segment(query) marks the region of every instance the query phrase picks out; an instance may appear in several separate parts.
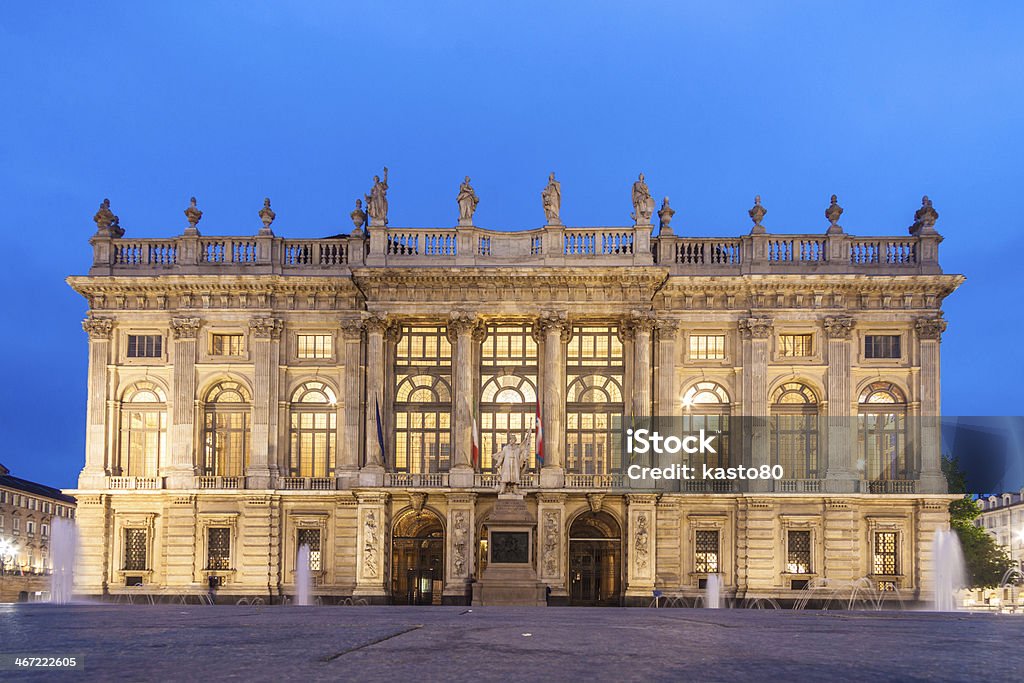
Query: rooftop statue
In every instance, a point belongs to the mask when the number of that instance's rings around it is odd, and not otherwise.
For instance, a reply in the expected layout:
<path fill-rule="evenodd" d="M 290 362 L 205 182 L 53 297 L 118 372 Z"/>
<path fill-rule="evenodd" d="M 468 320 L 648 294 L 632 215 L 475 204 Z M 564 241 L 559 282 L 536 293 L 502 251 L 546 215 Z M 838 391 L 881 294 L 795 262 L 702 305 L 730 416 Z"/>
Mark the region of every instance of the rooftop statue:
<path fill-rule="evenodd" d="M 560 225 L 560 215 L 561 195 L 560 184 L 555 178 L 554 172 L 550 172 L 548 184 L 542 191 L 542 203 L 546 219 L 547 225 Z"/>
<path fill-rule="evenodd" d="M 473 216 L 479 201 L 478 197 L 470 184 L 470 177 L 466 176 L 464 181 L 461 185 L 457 196 L 457 200 L 459 207 L 459 225 L 472 225 Z"/>
<path fill-rule="evenodd" d="M 265 198 L 263 208 L 258 213 L 259 216 L 263 224 L 263 228 L 261 229 L 259 234 L 264 235 L 274 235 L 270 227 L 276 216 L 275 212 L 271 208 L 271 203 L 269 198 Z"/>
<path fill-rule="evenodd" d="M 365 196 L 370 227 L 382 226 L 381 227 L 388 225 L 388 203 L 386 194 L 388 189 L 388 168 L 384 166 L 383 173 L 383 180 L 378 176 L 374 175 L 374 184 L 369 195 Z"/>
<path fill-rule="evenodd" d="M 632 200 L 634 211 L 631 215 L 637 225 L 650 225 L 655 205 L 645 181 L 644 174 L 640 173 L 638 180 L 633 183 L 632 190 Z"/>
<path fill-rule="evenodd" d="M 909 229 L 910 234 L 915 235 L 922 233 L 931 233 L 935 232 L 934 227 L 938 217 L 938 213 L 933 207 L 932 202 L 928 196 L 922 196 L 922 207 L 915 212 L 913 225 Z"/>

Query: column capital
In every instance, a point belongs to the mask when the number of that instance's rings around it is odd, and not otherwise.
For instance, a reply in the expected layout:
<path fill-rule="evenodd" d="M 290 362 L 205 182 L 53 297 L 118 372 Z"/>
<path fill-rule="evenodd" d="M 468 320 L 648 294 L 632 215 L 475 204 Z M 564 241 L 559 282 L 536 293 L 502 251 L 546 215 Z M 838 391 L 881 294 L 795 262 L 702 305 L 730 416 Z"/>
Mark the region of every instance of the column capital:
<path fill-rule="evenodd" d="M 465 334 L 471 334 L 475 335 L 477 330 L 481 327 L 481 322 L 478 316 L 474 313 L 466 311 L 453 311 L 450 315 L 447 322 L 447 334 L 449 341 L 454 343 L 459 336 Z"/>
<path fill-rule="evenodd" d="M 571 327 L 567 312 L 561 311 L 542 311 L 534 323 L 534 336 L 538 339 L 543 337 L 550 333 L 557 331 L 560 335 L 562 342 L 568 341 L 571 334 Z"/>
<path fill-rule="evenodd" d="M 452 492 L 444 494 L 449 505 L 475 505 L 478 494 L 471 492 Z"/>
<path fill-rule="evenodd" d="M 941 336 L 947 327 L 947 322 L 940 316 L 935 317 L 919 318 L 915 321 L 915 328 L 920 339 L 935 340 L 941 340 Z"/>
<path fill-rule="evenodd" d="M 111 338 L 115 320 L 108 318 L 89 316 L 82 321 L 82 329 L 87 332 L 91 341 L 104 340 L 108 340 Z"/>
<path fill-rule="evenodd" d="M 850 339 L 852 335 L 852 330 L 856 321 L 852 316 L 826 316 L 823 321 L 823 325 L 827 337 L 831 339 Z"/>
<path fill-rule="evenodd" d="M 344 318 L 340 320 L 340 326 L 343 336 L 350 339 L 357 339 L 361 336 L 363 329 L 363 321 L 358 318 Z"/>
<path fill-rule="evenodd" d="M 182 340 L 191 339 L 196 339 L 202 322 L 199 317 L 176 317 L 171 319 L 170 323 L 174 338 Z"/>
<path fill-rule="evenodd" d="M 752 317 L 742 318 L 738 320 L 738 328 L 741 337 L 745 339 L 767 339 L 772 335 L 774 322 L 772 318 L 764 316 L 754 316 Z"/>
<path fill-rule="evenodd" d="M 626 495 L 627 502 L 629 506 L 655 505 L 660 497 L 660 494 L 633 494 L 631 493 Z"/>
<path fill-rule="evenodd" d="M 672 319 L 657 319 L 655 322 L 655 328 L 662 338 L 667 338 L 674 339 L 679 329 L 679 321 Z"/>
<path fill-rule="evenodd" d="M 392 322 L 386 312 L 372 312 L 362 314 L 362 327 L 369 333 L 379 333 L 384 334 L 388 329 Z"/>
<path fill-rule="evenodd" d="M 249 327 L 256 338 L 271 339 L 280 339 L 281 333 L 283 329 L 283 323 L 281 319 L 270 317 L 262 317 L 258 318 L 254 318 L 249 321 Z"/>

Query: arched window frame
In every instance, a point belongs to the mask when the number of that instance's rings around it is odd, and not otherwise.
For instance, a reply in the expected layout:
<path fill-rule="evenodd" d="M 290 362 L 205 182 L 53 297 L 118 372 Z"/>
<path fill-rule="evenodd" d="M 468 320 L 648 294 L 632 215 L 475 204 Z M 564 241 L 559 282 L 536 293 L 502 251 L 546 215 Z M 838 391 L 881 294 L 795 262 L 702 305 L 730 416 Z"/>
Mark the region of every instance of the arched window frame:
<path fill-rule="evenodd" d="M 877 381 L 869 384 L 861 391 L 858 402 L 858 465 L 863 468 L 864 478 L 868 481 L 903 480 L 911 478 L 911 459 L 909 455 L 907 420 L 908 407 L 905 392 L 893 382 Z"/>
<path fill-rule="evenodd" d="M 816 479 L 821 477 L 819 451 L 819 399 L 813 388 L 798 380 L 792 380 L 781 384 L 772 392 L 770 403 L 771 421 L 771 449 L 772 465 L 782 465 L 784 479 Z"/>
<path fill-rule="evenodd" d="M 514 434 L 518 439 L 524 435 L 529 442 L 527 468 L 536 469 L 535 423 L 538 406 L 539 347 L 530 322 L 499 321 L 486 324 L 480 348 L 479 465 L 481 472 L 494 471 L 494 456 L 506 443 L 510 434 Z"/>
<path fill-rule="evenodd" d="M 244 384 L 236 380 L 224 379 L 211 386 L 204 396 L 203 405 L 203 459 L 199 466 L 203 476 L 244 476 L 248 463 L 251 445 L 251 394 Z"/>
<path fill-rule="evenodd" d="M 165 457 L 166 449 L 167 416 L 166 393 L 158 384 L 143 379 L 131 385 L 123 392 L 120 407 L 121 419 L 117 473 L 120 476 L 143 477 L 157 477 Z"/>
<path fill-rule="evenodd" d="M 421 474 L 446 472 L 450 469 L 453 451 L 452 416 L 452 346 L 446 325 L 436 324 L 411 323 L 401 325 L 395 347 L 394 366 L 394 417 L 392 449 L 395 471 Z"/>
<path fill-rule="evenodd" d="M 682 407 L 683 431 L 687 434 L 696 434 L 703 428 L 706 434 L 718 434 L 716 453 L 696 453 L 688 455 L 688 464 L 701 472 L 705 464 L 710 467 L 728 467 L 730 462 L 730 430 L 731 400 L 727 389 L 719 383 L 711 380 L 703 380 L 692 383 L 683 393 L 681 401 Z"/>
<path fill-rule="evenodd" d="M 566 472 L 580 474 L 599 475 L 621 472 L 621 450 L 617 445 L 615 432 L 625 414 L 623 395 L 625 371 L 625 352 L 618 325 L 594 322 L 573 325 L 566 351 L 566 381 L 565 462 Z"/>
<path fill-rule="evenodd" d="M 337 400 L 335 390 L 325 382 L 317 380 L 308 380 L 301 384 L 292 392 L 289 409 L 289 475 L 293 477 L 333 477 L 336 462 L 337 438 Z"/>

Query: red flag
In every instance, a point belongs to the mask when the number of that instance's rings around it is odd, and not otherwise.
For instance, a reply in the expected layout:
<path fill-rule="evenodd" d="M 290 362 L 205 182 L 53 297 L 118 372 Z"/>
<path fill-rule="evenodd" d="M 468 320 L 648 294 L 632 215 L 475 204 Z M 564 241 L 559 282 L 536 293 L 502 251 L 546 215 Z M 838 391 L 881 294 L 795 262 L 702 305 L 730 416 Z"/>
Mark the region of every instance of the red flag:
<path fill-rule="evenodd" d="M 471 452 L 472 464 L 475 470 L 476 469 L 479 459 L 478 427 L 475 415 L 467 400 L 467 407 L 470 411 L 472 420 L 472 443 Z"/>
<path fill-rule="evenodd" d="M 538 401 L 536 413 L 535 426 L 536 456 L 537 466 L 543 466 L 544 462 L 543 437 L 543 432 L 541 416 L 540 402 Z"/>

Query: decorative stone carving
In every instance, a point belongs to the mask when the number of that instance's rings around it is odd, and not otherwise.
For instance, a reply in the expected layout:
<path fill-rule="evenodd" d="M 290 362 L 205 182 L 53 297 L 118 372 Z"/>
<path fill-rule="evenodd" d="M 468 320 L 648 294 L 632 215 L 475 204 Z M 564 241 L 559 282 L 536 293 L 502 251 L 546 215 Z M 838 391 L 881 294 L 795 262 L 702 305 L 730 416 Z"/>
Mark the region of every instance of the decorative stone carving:
<path fill-rule="evenodd" d="M 591 493 L 586 496 L 591 512 L 596 513 L 601 511 L 605 494 L 601 493 Z"/>
<path fill-rule="evenodd" d="M 467 514 L 465 511 L 459 510 L 454 512 L 453 517 L 453 539 L 452 543 L 453 553 L 453 567 L 455 576 L 460 577 L 467 576 L 468 572 L 467 561 L 468 539 L 469 533 L 468 529 Z"/>
<path fill-rule="evenodd" d="M 758 194 L 755 198 L 755 205 L 747 212 L 754 224 L 752 232 L 764 232 L 765 230 L 761 225 L 761 221 L 768 211 L 761 205 L 761 198 Z"/>
<path fill-rule="evenodd" d="M 391 321 L 386 313 L 382 312 L 373 312 L 364 314 L 362 321 L 363 328 L 368 332 L 376 332 L 385 333 L 389 328 Z"/>
<path fill-rule="evenodd" d="M 355 199 L 355 208 L 350 214 L 354 227 L 352 234 L 354 236 L 362 236 L 364 233 L 364 227 L 367 221 L 367 215 L 362 206 L 362 199 Z"/>
<path fill-rule="evenodd" d="M 446 326 L 448 339 L 453 343 L 455 343 L 459 335 L 465 333 L 473 333 L 481 326 L 479 320 L 475 314 L 464 311 L 453 311 L 450 315 Z"/>
<path fill-rule="evenodd" d="M 634 553 L 635 567 L 638 574 L 645 574 L 648 568 L 650 547 L 648 512 L 642 511 L 637 514 L 635 519 L 637 526 L 634 538 Z"/>
<path fill-rule="evenodd" d="M 947 329 L 947 321 L 940 317 L 934 317 L 932 318 L 920 318 L 915 321 L 915 326 L 919 339 L 925 339 L 940 340 L 942 333 Z"/>
<path fill-rule="evenodd" d="M 264 318 L 254 318 L 250 320 L 249 325 L 251 331 L 256 338 L 261 339 L 279 339 L 283 330 L 283 324 L 282 320 L 275 318 L 268 317 Z"/>
<path fill-rule="evenodd" d="M 480 199 L 470 184 L 470 178 L 467 174 L 464 181 L 461 185 L 457 197 L 457 202 L 459 206 L 459 224 L 468 226 L 472 225 L 473 216 Z"/>
<path fill-rule="evenodd" d="M 542 551 L 542 560 L 545 576 L 557 576 L 559 567 L 559 552 L 558 552 L 560 533 L 559 513 L 555 510 L 547 510 L 544 515 L 542 536 L 543 540 Z"/>
<path fill-rule="evenodd" d="M 670 207 L 669 201 L 669 197 L 663 197 L 663 204 L 658 212 L 659 220 L 660 234 L 665 235 L 672 235 L 671 221 L 676 211 Z"/>
<path fill-rule="evenodd" d="M 270 227 L 276 217 L 275 213 L 271 208 L 271 203 L 270 198 L 265 198 L 263 208 L 258 213 L 259 216 L 263 224 L 263 228 L 259 232 L 260 235 L 274 235 Z"/>
<path fill-rule="evenodd" d="M 376 578 L 379 572 L 378 559 L 380 544 L 378 537 L 379 529 L 375 511 L 371 509 L 366 512 L 364 519 L 364 525 L 363 534 L 364 538 L 363 557 L 363 573 L 366 578 Z"/>
<path fill-rule="evenodd" d="M 542 204 L 546 219 L 548 225 L 561 225 L 560 216 L 561 194 L 560 184 L 555 178 L 555 172 L 550 172 L 548 183 L 542 191 L 541 195 L 542 199 Z"/>
<path fill-rule="evenodd" d="M 658 332 L 660 337 L 664 339 L 666 338 L 670 339 L 675 337 L 677 335 L 679 328 L 679 321 L 672 319 L 658 319 L 655 323 L 655 328 Z"/>
<path fill-rule="evenodd" d="M 938 217 L 938 213 L 934 208 L 931 201 L 928 196 L 922 196 L 922 206 L 915 212 L 914 219 L 914 223 L 910 226 L 909 231 L 911 235 L 918 235 L 922 234 L 935 233 L 934 227 Z"/>
<path fill-rule="evenodd" d="M 203 212 L 197 208 L 197 202 L 196 197 L 190 197 L 190 206 L 183 211 L 188 221 L 189 225 L 185 232 L 186 235 L 199 235 L 197 227 L 198 222 L 202 219 Z"/>
<path fill-rule="evenodd" d="M 426 494 L 419 492 L 412 492 L 409 494 L 410 498 L 410 504 L 417 514 L 422 513 L 426 500 Z"/>
<path fill-rule="evenodd" d="M 374 175 L 374 183 L 369 195 L 365 195 L 367 210 L 369 217 L 369 223 L 370 227 L 385 227 L 388 223 L 388 202 L 386 194 L 388 189 L 388 168 L 384 166 L 383 173 L 383 180 L 378 176 Z"/>
<path fill-rule="evenodd" d="M 827 337 L 834 339 L 850 339 L 855 322 L 854 318 L 850 316 L 829 316 L 824 319 L 823 324 Z"/>
<path fill-rule="evenodd" d="M 99 209 L 93 219 L 97 226 L 97 235 L 104 237 L 113 237 L 118 238 L 123 236 L 124 232 L 119 225 L 119 218 L 110 209 L 110 200 L 105 198 L 101 203 Z"/>
<path fill-rule="evenodd" d="M 113 320 L 108 318 L 92 317 L 88 317 L 82 321 L 83 330 L 87 332 L 91 340 L 110 340 L 114 324 Z"/>
<path fill-rule="evenodd" d="M 629 317 L 624 322 L 624 326 L 628 326 L 635 331 L 652 331 L 658 322 L 656 315 L 653 311 L 647 310 L 634 309 L 630 313 Z"/>
<path fill-rule="evenodd" d="M 363 321 L 358 318 L 344 318 L 340 320 L 340 327 L 344 335 L 350 338 L 358 338 L 361 336 L 363 328 Z"/>
<path fill-rule="evenodd" d="M 838 225 L 838 221 L 844 211 L 842 207 L 837 204 L 837 195 L 833 194 L 830 199 L 830 205 L 825 211 L 825 215 L 830 224 L 828 231 L 829 234 L 842 233 L 842 228 Z"/>
<path fill-rule="evenodd" d="M 534 323 L 534 338 L 538 341 L 542 340 L 549 330 L 558 329 L 560 333 L 560 337 L 563 342 L 568 341 L 571 334 L 571 327 L 569 323 L 567 312 L 557 311 L 543 311 Z"/>
<path fill-rule="evenodd" d="M 650 193 L 643 173 L 640 173 L 637 181 L 634 182 L 632 188 L 632 201 L 634 210 L 631 216 L 637 225 L 650 225 L 652 216 L 654 211 L 654 201 Z"/>
<path fill-rule="evenodd" d="M 201 325 L 201 320 L 196 317 L 183 317 L 181 318 L 172 318 L 170 322 L 171 328 L 175 339 L 196 339 L 199 329 Z"/>
<path fill-rule="evenodd" d="M 769 317 L 751 317 L 747 318 L 743 318 L 738 321 L 739 332 L 742 338 L 749 339 L 768 339 L 772 335 L 774 320 Z"/>

